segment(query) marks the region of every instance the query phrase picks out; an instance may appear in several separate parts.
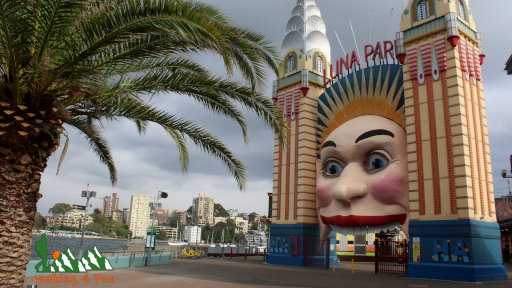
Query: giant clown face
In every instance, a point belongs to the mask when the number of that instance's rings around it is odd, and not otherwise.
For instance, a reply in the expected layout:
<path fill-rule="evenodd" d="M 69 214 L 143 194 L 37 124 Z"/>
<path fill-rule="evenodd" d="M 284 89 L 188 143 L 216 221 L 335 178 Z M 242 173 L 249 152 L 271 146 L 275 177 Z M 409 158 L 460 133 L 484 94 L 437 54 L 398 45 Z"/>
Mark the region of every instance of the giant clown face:
<path fill-rule="evenodd" d="M 392 230 L 398 227 L 407 235 L 409 202 L 408 193 L 406 138 L 404 129 L 394 122 L 379 116 L 368 115 L 358 117 L 346 122 L 334 130 L 321 145 L 320 158 L 317 162 L 317 184 L 316 188 L 317 206 L 322 235 L 324 239 L 331 230 L 347 235 L 360 235 L 368 233 Z"/>

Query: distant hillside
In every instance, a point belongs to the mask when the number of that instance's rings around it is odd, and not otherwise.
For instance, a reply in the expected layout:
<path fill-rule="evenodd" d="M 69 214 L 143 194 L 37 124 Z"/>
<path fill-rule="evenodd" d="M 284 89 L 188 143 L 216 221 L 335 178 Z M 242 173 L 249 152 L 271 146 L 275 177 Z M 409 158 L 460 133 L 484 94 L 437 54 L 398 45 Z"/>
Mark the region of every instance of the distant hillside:
<path fill-rule="evenodd" d="M 229 217 L 229 214 L 223 206 L 219 203 L 215 203 L 214 206 L 214 217 Z M 190 206 L 187 211 L 188 215 L 192 216 L 193 212 L 193 206 Z"/>
<path fill-rule="evenodd" d="M 215 203 L 214 206 L 214 217 L 228 217 L 229 215 L 229 214 L 225 209 L 220 203 Z"/>

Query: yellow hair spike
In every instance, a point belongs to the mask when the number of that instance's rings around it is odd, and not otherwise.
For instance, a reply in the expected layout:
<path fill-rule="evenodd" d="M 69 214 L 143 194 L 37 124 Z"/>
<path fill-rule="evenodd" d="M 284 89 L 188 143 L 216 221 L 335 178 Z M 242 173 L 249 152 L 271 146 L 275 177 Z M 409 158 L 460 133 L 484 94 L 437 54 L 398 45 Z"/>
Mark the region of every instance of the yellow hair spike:
<path fill-rule="evenodd" d="M 374 115 L 383 117 L 393 121 L 405 129 L 404 102 L 404 92 L 402 70 L 401 65 L 391 64 L 387 64 L 364 68 L 361 70 L 355 71 L 332 84 L 319 98 L 318 126 L 317 130 L 318 138 L 318 144 L 323 143 L 328 135 L 338 127 L 348 121 L 357 117 L 365 115 Z"/>

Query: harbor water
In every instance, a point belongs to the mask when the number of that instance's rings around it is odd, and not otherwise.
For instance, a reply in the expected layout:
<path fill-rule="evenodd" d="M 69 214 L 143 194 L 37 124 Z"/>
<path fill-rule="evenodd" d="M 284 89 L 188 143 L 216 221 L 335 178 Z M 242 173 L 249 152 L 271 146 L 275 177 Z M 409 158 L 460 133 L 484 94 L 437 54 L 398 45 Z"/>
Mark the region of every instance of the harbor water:
<path fill-rule="evenodd" d="M 83 250 L 85 251 L 92 248 L 96 246 L 100 253 L 113 252 L 123 251 L 127 245 L 127 239 L 113 239 L 91 238 L 83 238 Z M 65 251 L 68 247 L 74 255 L 78 255 L 80 246 L 80 238 L 74 238 L 60 237 L 47 235 L 46 241 L 49 254 L 53 254 L 54 251 Z M 41 235 L 33 235 L 32 238 L 31 252 L 30 259 L 40 259 L 40 257 L 35 250 L 35 243 L 41 239 Z M 157 242 L 157 246 L 163 245 L 167 246 L 168 244 L 165 242 Z"/>

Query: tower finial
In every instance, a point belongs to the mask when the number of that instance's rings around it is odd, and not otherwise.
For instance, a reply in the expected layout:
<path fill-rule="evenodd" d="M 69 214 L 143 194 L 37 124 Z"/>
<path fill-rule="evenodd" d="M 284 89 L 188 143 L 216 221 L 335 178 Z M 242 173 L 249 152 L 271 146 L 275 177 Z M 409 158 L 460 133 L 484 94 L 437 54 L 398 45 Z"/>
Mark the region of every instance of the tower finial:
<path fill-rule="evenodd" d="M 320 10 L 317 5 L 315 0 L 298 0 L 292 12 L 286 28 L 286 35 L 282 43 L 281 50 L 282 57 L 288 53 L 290 49 L 297 49 L 302 50 L 304 54 L 306 54 L 313 49 L 318 49 L 324 54 L 328 62 L 330 62 L 330 56 L 331 52 L 330 43 L 326 35 L 326 25 L 322 18 Z"/>

